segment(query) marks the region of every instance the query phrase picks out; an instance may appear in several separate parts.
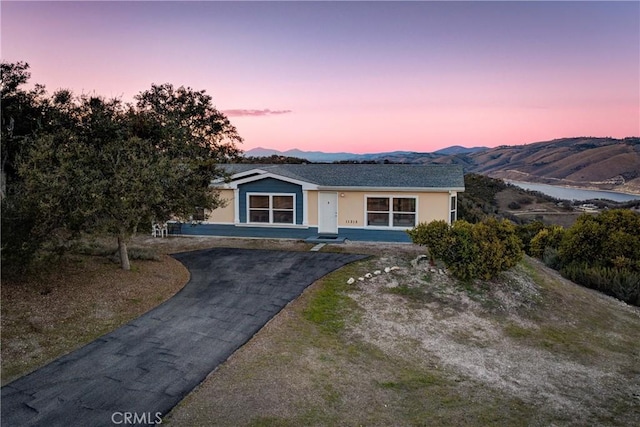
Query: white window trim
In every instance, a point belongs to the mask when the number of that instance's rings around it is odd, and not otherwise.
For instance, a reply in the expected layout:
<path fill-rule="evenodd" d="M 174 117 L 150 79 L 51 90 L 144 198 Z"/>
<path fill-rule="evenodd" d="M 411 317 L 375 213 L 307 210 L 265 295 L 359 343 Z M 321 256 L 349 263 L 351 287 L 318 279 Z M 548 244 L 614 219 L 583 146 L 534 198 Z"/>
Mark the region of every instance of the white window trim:
<path fill-rule="evenodd" d="M 449 223 L 451 224 L 455 221 L 457 221 L 457 210 L 458 200 L 457 193 L 450 192 L 449 205 Z M 451 202 L 454 197 L 455 199 L 455 205 L 452 209 L 451 205 Z M 451 218 L 453 213 L 453 220 L 452 222 Z"/>
<path fill-rule="evenodd" d="M 234 223 L 239 225 L 240 221 L 240 191 L 237 187 L 233 190 L 234 192 L 234 201 L 233 199 L 234 206 Z M 247 202 L 248 204 L 248 200 L 247 198 Z"/>
<path fill-rule="evenodd" d="M 246 224 L 254 226 L 293 226 L 298 225 L 296 222 L 296 193 L 277 193 L 255 192 L 246 192 Z M 273 196 L 286 196 L 293 197 L 293 223 L 279 223 L 273 222 Z M 269 196 L 269 222 L 250 222 L 250 196 Z"/>
<path fill-rule="evenodd" d="M 368 229 L 391 230 L 407 230 L 416 226 L 418 222 L 418 217 L 419 197 L 416 195 L 378 194 L 365 194 L 364 201 L 364 218 L 363 220 L 364 228 Z M 367 208 L 368 202 L 368 198 L 386 198 L 390 199 L 389 212 L 389 226 L 372 226 L 368 225 L 368 214 L 369 212 Z M 393 198 L 404 199 L 415 199 L 415 212 L 393 212 Z M 415 215 L 414 224 L 412 227 L 404 226 L 392 226 L 393 218 L 393 213 L 402 213 L 413 214 Z"/>

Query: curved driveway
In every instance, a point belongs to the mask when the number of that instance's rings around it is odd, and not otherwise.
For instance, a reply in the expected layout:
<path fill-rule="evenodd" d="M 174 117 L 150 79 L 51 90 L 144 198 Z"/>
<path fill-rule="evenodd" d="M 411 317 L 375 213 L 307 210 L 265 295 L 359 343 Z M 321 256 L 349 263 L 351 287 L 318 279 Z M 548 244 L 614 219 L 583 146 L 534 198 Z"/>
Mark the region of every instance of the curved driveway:
<path fill-rule="evenodd" d="M 173 255 L 189 269 L 191 276 L 189 283 L 173 298 L 122 327 L 59 359 L 30 374 L 16 380 L 2 388 L 2 426 L 78 426 L 147 425 L 154 424 L 159 416 L 164 415 L 221 363 L 246 342 L 270 319 L 314 281 L 345 264 L 364 258 L 360 255 L 311 252 L 299 252 L 217 248 Z"/>

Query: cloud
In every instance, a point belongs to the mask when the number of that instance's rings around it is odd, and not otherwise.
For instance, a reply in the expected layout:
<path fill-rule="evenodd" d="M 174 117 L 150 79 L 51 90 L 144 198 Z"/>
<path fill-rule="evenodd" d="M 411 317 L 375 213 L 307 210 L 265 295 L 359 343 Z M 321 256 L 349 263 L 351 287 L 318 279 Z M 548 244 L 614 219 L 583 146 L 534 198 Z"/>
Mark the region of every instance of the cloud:
<path fill-rule="evenodd" d="M 267 116 L 287 114 L 293 112 L 290 110 L 276 110 L 264 109 L 260 110 L 254 109 L 231 109 L 222 111 L 225 115 L 229 117 L 252 116 Z"/>

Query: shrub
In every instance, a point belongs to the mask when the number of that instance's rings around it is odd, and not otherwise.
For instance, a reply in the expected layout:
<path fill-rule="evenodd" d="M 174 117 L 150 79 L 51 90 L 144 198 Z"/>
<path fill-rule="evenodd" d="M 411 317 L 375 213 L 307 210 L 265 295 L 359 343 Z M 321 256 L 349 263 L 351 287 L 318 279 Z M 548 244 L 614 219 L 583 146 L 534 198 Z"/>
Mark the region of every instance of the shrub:
<path fill-rule="evenodd" d="M 465 221 L 456 221 L 451 229 L 451 238 L 450 243 L 443 254 L 443 260 L 448 268 L 456 278 L 467 281 L 471 280 L 479 276 L 479 248 L 473 237 L 473 225 Z"/>
<path fill-rule="evenodd" d="M 626 269 L 597 266 L 591 266 L 584 264 L 573 264 L 562 268 L 561 273 L 563 276 L 583 286 L 594 289 L 619 299 L 627 303 L 640 306 L 640 273 Z"/>
<path fill-rule="evenodd" d="M 499 273 L 512 267 L 518 263 L 522 257 L 522 243 L 516 234 L 515 227 L 509 221 L 490 218 L 474 224 L 461 220 L 450 226 L 443 221 L 437 221 L 426 224 L 422 224 L 408 232 L 414 242 L 429 247 L 431 255 L 442 260 L 455 277 L 465 281 L 480 278 L 488 280 L 494 277 Z"/>
<path fill-rule="evenodd" d="M 521 240 L 523 244 L 523 249 L 527 254 L 531 254 L 530 251 L 530 243 L 533 237 L 537 235 L 540 231 L 544 229 L 545 227 L 544 223 L 540 221 L 534 221 L 527 224 L 516 226 L 516 232 L 518 236 Z"/>
<path fill-rule="evenodd" d="M 640 265 L 637 261 L 640 257 L 640 215 L 625 209 L 612 209 L 595 216 L 584 214 L 579 217 L 572 227 L 567 230 L 559 247 L 559 255 L 564 265 L 576 264 L 587 264 L 604 267 L 613 267 L 624 258 L 630 260 L 629 268 L 640 273 Z"/>
<path fill-rule="evenodd" d="M 513 201 L 509 203 L 508 206 L 509 209 L 516 210 L 521 209 L 521 205 L 517 202 Z"/>
<path fill-rule="evenodd" d="M 92 242 L 77 242 L 72 249 L 75 253 L 93 256 L 110 256 L 117 252 L 117 246 L 115 243 L 111 244 L 106 244 L 94 241 Z"/>
<path fill-rule="evenodd" d="M 428 223 L 420 223 L 413 229 L 407 231 L 407 232 L 414 243 L 427 247 L 432 262 L 436 259 L 442 259 L 444 251 L 448 244 L 449 238 L 449 226 L 447 222 L 443 220 L 439 220 Z"/>
<path fill-rule="evenodd" d="M 161 261 L 161 257 L 154 250 L 149 248 L 131 247 L 128 251 L 129 259 L 133 260 Z M 115 263 L 120 263 L 120 258 L 119 251 L 116 251 L 106 258 Z"/>
<path fill-rule="evenodd" d="M 522 205 L 528 205 L 532 203 L 533 201 L 533 199 L 529 197 L 523 197 L 518 200 L 518 202 Z"/>
<path fill-rule="evenodd" d="M 479 264 L 477 268 L 479 273 L 479 277 L 487 280 L 496 276 L 499 272 L 507 270 L 516 265 L 521 259 L 523 254 L 522 249 L 522 243 L 516 234 L 514 225 L 506 220 L 498 220 L 494 218 L 490 218 L 473 226 L 473 234 L 474 240 L 479 249 Z"/>
<path fill-rule="evenodd" d="M 557 250 L 561 243 L 565 232 L 564 228 L 557 226 L 550 226 L 541 230 L 531 239 L 530 243 L 529 254 L 537 258 L 542 259 L 546 249 L 551 248 Z"/>
<path fill-rule="evenodd" d="M 544 250 L 542 258 L 543 263 L 548 267 L 557 270 L 561 269 L 562 264 L 558 255 L 557 249 L 547 246 Z"/>

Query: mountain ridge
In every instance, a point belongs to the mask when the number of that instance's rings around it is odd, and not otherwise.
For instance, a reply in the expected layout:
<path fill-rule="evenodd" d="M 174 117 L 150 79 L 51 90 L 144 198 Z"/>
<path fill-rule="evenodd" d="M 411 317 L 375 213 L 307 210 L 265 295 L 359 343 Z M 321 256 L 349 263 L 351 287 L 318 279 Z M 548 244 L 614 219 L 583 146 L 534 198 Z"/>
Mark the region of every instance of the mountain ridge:
<path fill-rule="evenodd" d="M 469 148 L 459 145 L 455 145 L 432 152 L 420 152 L 399 150 L 390 152 L 366 153 L 361 154 L 345 152 L 336 152 L 306 151 L 295 148 L 284 151 L 261 147 L 257 147 L 249 150 L 244 153 L 244 157 L 267 157 L 275 155 L 277 156 L 296 157 L 304 159 L 312 162 L 355 161 L 368 161 L 389 156 L 401 156 L 438 155 L 445 155 L 471 153 L 489 149 L 489 147 L 473 147 Z"/>
<path fill-rule="evenodd" d="M 520 145 L 505 145 L 493 148 L 453 146 L 428 153 L 405 151 L 366 154 L 307 152 L 295 149 L 283 152 L 261 148 L 247 151 L 244 156 L 263 156 L 260 151 L 283 156 L 302 157 L 312 162 L 362 161 L 420 164 L 454 164 L 461 165 L 466 173 L 476 173 L 496 178 L 536 183 L 541 183 L 589 189 L 609 190 L 636 194 L 640 194 L 640 137 L 630 137 L 619 139 L 607 137 L 582 137 L 558 138 L 557 139 Z"/>

